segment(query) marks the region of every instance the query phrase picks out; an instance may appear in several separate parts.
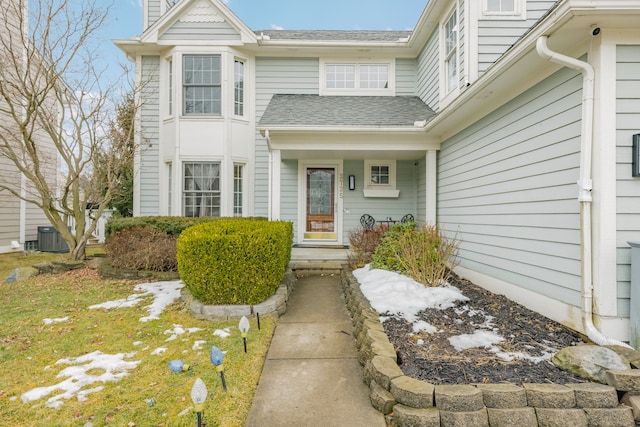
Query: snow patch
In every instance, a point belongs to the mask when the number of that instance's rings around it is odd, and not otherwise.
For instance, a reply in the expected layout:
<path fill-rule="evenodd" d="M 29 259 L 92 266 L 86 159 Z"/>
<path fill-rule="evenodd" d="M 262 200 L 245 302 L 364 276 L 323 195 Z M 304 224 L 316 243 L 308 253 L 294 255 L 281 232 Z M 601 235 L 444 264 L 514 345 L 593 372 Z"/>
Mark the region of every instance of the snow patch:
<path fill-rule="evenodd" d="M 58 360 L 55 365 L 62 364 L 71 365 L 58 373 L 57 378 L 68 378 L 59 383 L 51 386 L 35 388 L 22 394 L 21 398 L 24 403 L 28 403 L 43 398 L 58 390 L 63 392 L 49 398 L 44 405 L 51 408 L 57 408 L 63 405 L 63 399 L 69 399 L 75 396 L 80 401 L 86 401 L 88 394 L 97 392 L 103 389 L 102 385 L 91 388 L 85 388 L 95 383 L 102 383 L 118 381 L 128 375 L 129 371 L 136 367 L 141 361 L 125 361 L 124 359 L 133 357 L 136 353 L 103 354 L 100 350 L 75 358 Z M 104 371 L 99 374 L 87 374 L 92 370 Z"/>

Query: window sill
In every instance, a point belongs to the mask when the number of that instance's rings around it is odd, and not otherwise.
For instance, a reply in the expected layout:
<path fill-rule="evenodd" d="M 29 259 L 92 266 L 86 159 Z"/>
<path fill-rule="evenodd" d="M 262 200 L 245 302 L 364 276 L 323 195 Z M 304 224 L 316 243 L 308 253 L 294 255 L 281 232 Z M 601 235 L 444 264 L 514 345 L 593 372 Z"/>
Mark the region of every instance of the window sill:
<path fill-rule="evenodd" d="M 398 198 L 400 191 L 398 190 L 394 190 L 386 189 L 388 190 L 374 189 L 366 189 L 362 191 L 365 198 Z"/>

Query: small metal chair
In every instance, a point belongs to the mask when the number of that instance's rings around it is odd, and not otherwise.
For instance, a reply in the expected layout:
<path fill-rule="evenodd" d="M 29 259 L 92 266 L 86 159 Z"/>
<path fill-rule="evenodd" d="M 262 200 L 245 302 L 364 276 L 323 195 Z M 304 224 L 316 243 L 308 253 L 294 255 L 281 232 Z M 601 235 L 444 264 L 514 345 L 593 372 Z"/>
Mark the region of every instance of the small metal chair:
<path fill-rule="evenodd" d="M 411 214 L 405 214 L 401 219 L 401 223 L 403 224 L 405 223 L 414 221 L 414 216 Z"/>
<path fill-rule="evenodd" d="M 365 231 L 372 231 L 375 225 L 375 220 L 372 216 L 368 214 L 361 215 L 360 222 L 362 226 Z"/>

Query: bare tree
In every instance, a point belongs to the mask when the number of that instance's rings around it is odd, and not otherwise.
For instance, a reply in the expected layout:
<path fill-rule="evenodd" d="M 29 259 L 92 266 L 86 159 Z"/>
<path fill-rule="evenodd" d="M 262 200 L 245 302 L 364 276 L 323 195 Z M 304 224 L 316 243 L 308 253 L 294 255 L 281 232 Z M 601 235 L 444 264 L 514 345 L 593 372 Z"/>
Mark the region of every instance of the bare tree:
<path fill-rule="evenodd" d="M 109 125 L 113 118 L 117 97 L 124 92 L 114 84 L 104 85 L 96 54 L 100 50 L 97 44 L 97 32 L 107 24 L 109 8 L 100 6 L 99 0 L 30 0 L 27 8 L 26 0 L 2 0 L 0 6 L 0 156 L 15 166 L 15 173 L 1 173 L 0 189 L 39 207 L 70 248 L 71 259 L 83 259 L 88 240 L 96 228 L 98 219 L 119 189 L 123 168 L 131 164 L 135 149 L 119 142 L 113 143 Z M 98 186 L 85 184 L 93 182 L 91 175 L 98 159 L 103 173 Z M 86 216 L 86 207 L 91 206 L 90 215 Z M 56 175 L 62 177 L 56 186 Z M 133 124 L 127 130 L 133 133 Z"/>

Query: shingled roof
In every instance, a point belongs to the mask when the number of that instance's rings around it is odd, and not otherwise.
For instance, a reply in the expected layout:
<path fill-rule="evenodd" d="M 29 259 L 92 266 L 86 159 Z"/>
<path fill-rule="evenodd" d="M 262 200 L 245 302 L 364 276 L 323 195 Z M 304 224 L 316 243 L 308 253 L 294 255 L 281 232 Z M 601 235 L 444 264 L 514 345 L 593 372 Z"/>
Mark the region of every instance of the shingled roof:
<path fill-rule="evenodd" d="M 413 31 L 365 31 L 343 30 L 259 30 L 254 32 L 259 36 L 263 35 L 268 37 L 272 40 L 320 41 L 346 41 L 369 42 L 392 42 L 409 37 Z"/>
<path fill-rule="evenodd" d="M 331 128 L 358 127 L 362 128 L 397 127 L 413 126 L 414 122 L 428 120 L 436 113 L 417 96 L 328 96 L 285 94 L 276 94 L 272 98 L 258 124 L 258 128 L 281 127 L 327 127 Z"/>

